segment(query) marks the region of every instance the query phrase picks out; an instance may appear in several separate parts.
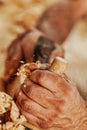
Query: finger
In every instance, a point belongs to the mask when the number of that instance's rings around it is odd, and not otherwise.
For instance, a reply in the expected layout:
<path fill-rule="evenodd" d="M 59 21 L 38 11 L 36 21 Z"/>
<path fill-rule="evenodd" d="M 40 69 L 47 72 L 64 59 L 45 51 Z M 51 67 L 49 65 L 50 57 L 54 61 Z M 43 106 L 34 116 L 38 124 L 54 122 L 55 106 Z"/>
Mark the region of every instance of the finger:
<path fill-rule="evenodd" d="M 53 94 L 57 94 L 58 98 L 59 97 L 63 95 L 67 94 L 68 91 L 70 87 L 70 84 L 63 78 L 65 77 L 60 76 L 57 74 L 55 74 L 49 71 L 45 70 L 41 71 L 43 70 L 37 70 L 33 72 L 32 72 L 30 76 L 30 79 L 34 82 L 38 84 L 52 92 Z"/>
<path fill-rule="evenodd" d="M 8 82 L 6 81 L 10 80 L 11 76 L 12 76 L 16 73 L 14 72 L 17 72 L 17 69 L 19 65 L 22 58 L 22 52 L 19 39 L 15 40 L 17 41 L 13 41 L 13 42 L 9 47 L 8 49 L 6 62 L 5 67 L 5 76 L 4 81 Z"/>
<path fill-rule="evenodd" d="M 36 117 L 32 114 L 28 113 L 21 108 L 18 102 L 16 102 L 17 105 L 20 110 L 21 114 L 24 115 L 28 122 L 33 125 L 37 127 L 38 127 L 38 125 L 40 121 L 40 119 Z"/>
<path fill-rule="evenodd" d="M 17 97 L 17 101 L 19 104 L 21 108 L 21 109 L 32 114 L 37 117 L 43 120 L 45 120 L 46 114 L 46 109 L 41 106 L 34 101 L 30 99 L 28 97 L 27 98 L 25 94 L 24 96 L 24 94 L 21 90 L 19 94 Z"/>
<path fill-rule="evenodd" d="M 46 63 L 45 64 L 41 64 L 40 69 L 43 70 L 48 70 L 50 66 L 50 64 Z"/>
<path fill-rule="evenodd" d="M 58 88 L 58 83 L 60 79 L 60 77 L 58 75 L 48 71 L 35 70 L 37 71 L 32 72 L 30 76 L 30 79 L 34 82 L 38 84 L 39 84 L 53 93 L 55 93 L 56 90 L 57 92 Z"/>
<path fill-rule="evenodd" d="M 41 33 L 35 30 L 36 31 L 29 31 L 29 34 L 28 32 L 26 36 L 21 43 L 24 55 L 24 57 L 27 63 L 28 62 L 32 62 L 33 60 L 34 49 L 36 44 L 37 44 L 37 40 L 38 38 L 41 34 Z"/>
<path fill-rule="evenodd" d="M 50 99 L 51 101 L 55 99 L 54 95 L 49 91 L 47 89 L 43 88 L 37 84 L 36 84 L 30 80 L 28 78 L 24 83 L 21 88 L 22 90 L 25 94 L 27 96 L 31 99 L 33 100 L 45 108 L 51 108 L 52 106 L 50 103 Z"/>
<path fill-rule="evenodd" d="M 38 128 L 40 128 L 40 130 L 42 129 L 46 129 L 50 127 L 51 127 L 52 124 L 49 122 L 53 119 L 50 118 L 47 122 L 47 118 L 44 119 L 46 120 L 40 119 L 42 118 L 37 117 L 33 114 L 30 113 L 23 110 L 18 102 L 16 102 L 17 105 L 20 110 L 20 111 L 26 118 L 29 123 L 37 127 Z"/>
<path fill-rule="evenodd" d="M 55 58 L 55 57 L 59 56 L 60 57 L 64 57 L 64 51 L 59 45 L 51 54 L 50 58 L 49 59 L 49 63 L 53 63 L 52 62 Z"/>
<path fill-rule="evenodd" d="M 48 69 L 50 66 L 51 65 L 47 63 L 43 64 L 42 64 L 38 62 L 36 63 L 32 63 L 29 65 L 29 69 L 32 71 L 38 69 L 45 70 L 43 69 Z"/>
<path fill-rule="evenodd" d="M 33 60 L 33 55 L 34 47 L 34 43 L 29 40 L 25 38 L 22 42 L 21 45 L 22 43 L 23 54 L 24 52 L 24 57 L 27 63 L 28 62 L 32 62 Z"/>
<path fill-rule="evenodd" d="M 14 100 L 16 100 L 17 96 L 18 96 L 21 89 L 21 86 L 19 86 L 16 90 L 15 94 L 14 95 Z"/>

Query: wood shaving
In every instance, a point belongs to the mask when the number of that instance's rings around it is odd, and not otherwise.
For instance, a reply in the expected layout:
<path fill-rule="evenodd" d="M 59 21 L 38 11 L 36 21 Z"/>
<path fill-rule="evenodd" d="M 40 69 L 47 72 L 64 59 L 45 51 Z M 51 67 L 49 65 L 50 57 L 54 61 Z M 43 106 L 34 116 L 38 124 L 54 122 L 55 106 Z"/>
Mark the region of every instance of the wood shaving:
<path fill-rule="evenodd" d="M 25 117 L 22 115 L 21 116 L 18 108 L 13 100 L 10 96 L 3 92 L 0 92 L 0 116 L 5 113 L 6 113 L 9 108 L 10 112 L 10 117 L 11 121 L 8 121 L 4 123 L 3 124 L 1 118 L 0 121 L 0 130 L 25 130 L 24 126 L 22 126 L 22 123 L 26 121 Z"/>

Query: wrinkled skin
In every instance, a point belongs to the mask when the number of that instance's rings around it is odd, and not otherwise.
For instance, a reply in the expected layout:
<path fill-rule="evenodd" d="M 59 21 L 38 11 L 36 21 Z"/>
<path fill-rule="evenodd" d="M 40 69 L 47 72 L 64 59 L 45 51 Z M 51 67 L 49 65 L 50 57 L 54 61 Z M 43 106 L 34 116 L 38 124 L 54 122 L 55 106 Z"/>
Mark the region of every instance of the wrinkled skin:
<path fill-rule="evenodd" d="M 38 21 L 37 28 L 41 30 L 44 34 L 45 35 L 54 41 L 55 41 L 59 44 L 62 44 L 66 38 L 67 38 L 75 23 L 86 15 L 87 9 L 87 2 L 86 0 L 83 2 L 82 0 L 72 1 L 73 0 L 66 2 L 62 2 L 58 3 L 46 11 L 41 17 Z M 26 62 L 32 62 L 33 60 L 33 52 L 35 45 L 36 42 L 38 38 L 38 36 L 43 35 L 37 32 L 33 34 L 31 31 L 31 34 L 29 29 L 29 32 L 27 32 L 21 36 L 21 38 L 16 39 L 8 49 L 6 63 L 6 68 L 3 80 L 7 82 L 8 81 L 9 81 L 12 76 L 17 72 L 17 68 L 19 67 L 21 59 L 22 60 L 24 60 L 26 64 Z M 63 57 L 63 51 L 57 48 L 54 52 L 53 55 L 57 55 L 61 56 L 62 55 Z M 53 57 L 55 56 L 50 56 Z M 71 14 L 72 12 L 72 16 Z M 17 49 L 14 49 L 15 48 Z"/>
<path fill-rule="evenodd" d="M 42 34 L 38 31 L 30 31 L 26 32 L 18 37 L 17 39 L 13 41 L 11 45 L 9 47 L 7 51 L 7 57 L 5 67 L 5 72 L 3 80 L 6 82 L 8 82 L 12 79 L 14 78 L 15 74 L 16 73 L 18 69 L 21 64 L 21 61 L 25 63 L 29 62 L 33 62 L 34 53 L 34 49 L 36 45 L 37 43 L 38 45 L 38 39 Z M 50 63 L 56 56 L 64 57 L 64 51 L 61 46 L 60 46 L 56 43 L 53 42 L 53 43 L 55 47 L 55 48 L 52 52 L 51 54 L 48 62 Z"/>
<path fill-rule="evenodd" d="M 34 68 L 34 72 L 33 69 L 29 79 L 26 79 L 24 83 L 21 85 L 19 89 L 16 93 L 16 102 L 22 114 L 27 118 L 28 122 L 29 122 L 37 127 L 42 130 L 86 130 L 87 128 L 87 110 L 86 105 L 84 101 L 79 94 L 76 88 L 68 79 L 65 75 L 60 76 L 48 71 L 49 70 L 38 70 Z M 62 38 L 66 38 L 69 32 L 67 33 L 62 34 L 65 35 L 67 35 Z M 61 43 L 61 39 L 63 39 L 60 37 L 59 43 Z M 63 28 L 64 26 L 61 28 L 67 30 L 67 26 L 66 28 Z M 79 12 L 77 11 L 78 16 L 79 16 Z M 69 30 L 70 32 L 70 27 Z"/>
<path fill-rule="evenodd" d="M 29 79 L 26 79 L 22 85 L 20 87 L 16 94 L 16 102 L 22 114 L 27 118 L 28 122 L 34 125 L 40 129 L 43 130 L 86 130 L 87 126 L 87 121 L 85 126 L 84 124 L 87 119 L 86 106 L 86 105 L 84 101 L 79 94 L 76 88 L 69 80 L 65 75 L 60 76 L 48 71 L 49 70 L 38 70 L 36 69 L 37 67 L 31 64 L 30 68 L 32 71 L 32 72 Z"/>

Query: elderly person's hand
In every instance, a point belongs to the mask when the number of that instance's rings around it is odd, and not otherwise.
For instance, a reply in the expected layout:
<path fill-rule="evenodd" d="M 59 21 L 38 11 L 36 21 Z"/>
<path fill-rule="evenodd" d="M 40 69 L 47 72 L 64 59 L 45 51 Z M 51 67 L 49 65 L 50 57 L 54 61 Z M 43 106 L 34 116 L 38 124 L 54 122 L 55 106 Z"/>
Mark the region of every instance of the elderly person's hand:
<path fill-rule="evenodd" d="M 5 65 L 5 70 L 3 78 L 4 81 L 8 83 L 12 78 L 12 81 L 14 76 L 15 78 L 15 73 L 16 73 L 21 63 L 28 63 L 28 62 L 30 63 L 34 61 L 35 63 L 38 60 L 40 60 L 42 64 L 42 60 L 45 63 L 50 62 L 48 63 L 52 62 L 53 59 L 57 56 L 64 57 L 64 51 L 62 47 L 56 43 L 52 41 L 45 36 L 41 34 L 41 32 L 34 30 L 35 31 L 30 31 L 25 33 L 21 35 L 15 40 L 12 43 L 8 48 L 7 53 L 7 57 Z"/>
<path fill-rule="evenodd" d="M 50 72 L 47 70 L 33 70 L 31 74 L 29 79 L 26 79 L 22 85 L 20 87 L 16 94 L 16 101 L 19 108 L 22 114 L 27 118 L 28 122 L 32 124 L 40 129 L 49 130 L 86 130 L 87 128 L 87 120 L 86 105 L 84 101 L 79 94 L 79 93 L 76 88 L 68 79 L 65 75 L 60 76 L 51 72 Z"/>

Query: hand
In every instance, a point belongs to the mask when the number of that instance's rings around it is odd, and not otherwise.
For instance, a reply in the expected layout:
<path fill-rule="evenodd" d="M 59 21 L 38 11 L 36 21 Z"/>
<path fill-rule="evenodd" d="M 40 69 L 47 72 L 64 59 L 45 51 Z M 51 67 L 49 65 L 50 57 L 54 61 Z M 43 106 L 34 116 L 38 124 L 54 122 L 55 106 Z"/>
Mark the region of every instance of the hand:
<path fill-rule="evenodd" d="M 21 61 L 25 63 L 30 62 L 34 61 L 33 60 L 34 54 L 34 50 L 37 43 L 38 45 L 38 39 L 41 35 L 41 33 L 35 30 L 35 31 L 28 32 L 23 34 L 15 40 L 12 43 L 9 47 L 7 52 L 7 56 L 5 68 L 5 73 L 3 79 L 4 81 L 8 82 L 11 78 L 15 76 L 15 74 L 17 71 L 21 63 Z M 49 59 L 49 63 L 52 62 L 53 59 L 57 56 L 64 57 L 64 51 L 61 46 L 60 46 L 56 43 L 53 42 L 53 43 L 55 47 L 55 48 L 52 53 L 50 58 Z M 48 38 L 49 42 L 51 41 Z M 43 38 L 45 39 L 45 35 Z"/>
<path fill-rule="evenodd" d="M 17 100 L 16 102 L 22 114 L 27 118 L 28 122 L 34 125 L 40 129 L 49 130 L 86 130 L 87 128 L 87 122 L 86 105 L 84 101 L 79 94 L 75 86 L 68 80 L 66 76 L 60 76 L 46 70 L 36 70 L 32 72 L 30 76 L 30 79 L 26 79 L 25 81 L 20 87 L 16 94 L 16 98 Z M 85 124 L 86 121 L 86 126 Z"/>

